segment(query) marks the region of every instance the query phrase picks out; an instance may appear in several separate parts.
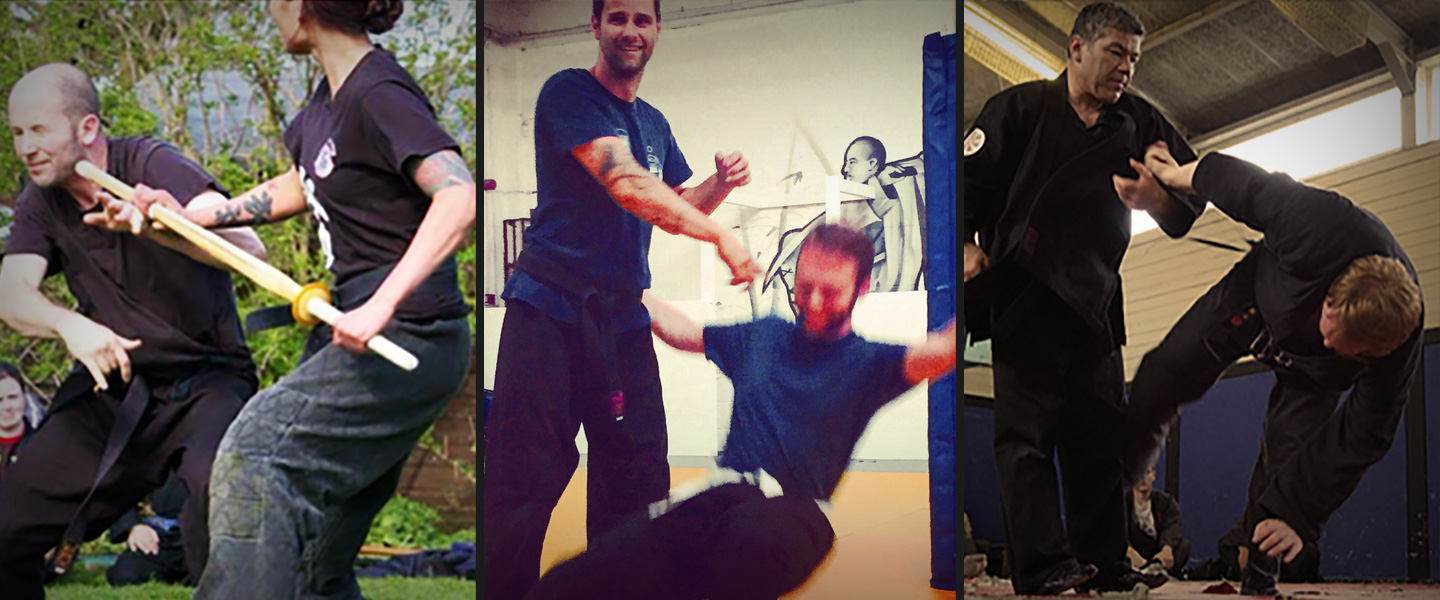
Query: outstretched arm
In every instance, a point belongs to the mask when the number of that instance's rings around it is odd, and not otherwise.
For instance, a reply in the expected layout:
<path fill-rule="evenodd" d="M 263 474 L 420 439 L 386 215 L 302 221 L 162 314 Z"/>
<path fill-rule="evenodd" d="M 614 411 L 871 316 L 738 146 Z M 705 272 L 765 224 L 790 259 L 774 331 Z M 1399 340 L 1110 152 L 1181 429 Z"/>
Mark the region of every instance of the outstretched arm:
<path fill-rule="evenodd" d="M 41 293 L 40 285 L 48 269 L 48 260 L 38 255 L 18 254 L 7 256 L 0 265 L 0 288 L 5 294 L 5 301 L 0 303 L 0 319 L 24 336 L 61 339 L 72 356 L 84 365 L 95 380 L 98 389 L 108 389 L 107 374 L 119 370 L 124 381 L 129 381 L 131 374 L 130 352 L 140 347 L 142 342 L 121 337 L 112 330 L 75 311 L 56 305 Z"/>
<path fill-rule="evenodd" d="M 642 301 L 650 312 L 652 332 L 663 341 L 678 350 L 704 354 L 704 343 L 703 328 L 673 306 L 647 289 L 642 295 Z"/>
<path fill-rule="evenodd" d="M 186 255 L 192 259 L 220 269 L 228 269 L 226 265 L 189 241 L 167 230 L 157 220 L 153 226 L 145 226 L 147 220 L 136 205 L 115 198 L 107 193 L 103 193 L 104 210 L 84 215 L 82 220 L 88 225 L 113 231 L 126 232 L 149 239 L 163 246 Z M 262 261 L 267 259 L 267 249 L 254 231 L 247 226 L 215 230 L 218 236 Z M 186 210 L 203 211 L 225 203 L 227 199 L 218 192 L 211 190 L 197 196 L 190 201 Z M 142 190 L 152 194 L 164 191 L 151 189 L 139 183 L 136 187 L 137 195 Z"/>
<path fill-rule="evenodd" d="M 923 381 L 943 376 L 954 370 L 956 359 L 956 324 L 953 318 L 943 330 L 930 334 L 925 342 L 909 347 L 904 359 L 904 376 L 911 385 L 916 385 Z"/>
<path fill-rule="evenodd" d="M 1162 141 L 1158 141 L 1147 148 L 1145 155 L 1145 167 L 1152 172 L 1157 180 L 1177 191 L 1188 194 L 1194 194 L 1193 179 L 1195 170 L 1199 163 L 1198 159 L 1181 166 L 1169 151 L 1168 146 Z"/>
<path fill-rule="evenodd" d="M 732 285 L 748 284 L 762 272 L 753 257 L 740 241 L 727 229 L 719 225 L 635 161 L 626 142 L 609 135 L 575 147 L 572 151 L 576 158 L 606 190 L 620 207 L 641 219 L 671 234 L 682 235 L 701 241 L 715 244 L 720 256 L 733 272 Z"/>
<path fill-rule="evenodd" d="M 245 193 L 228 200 L 217 202 L 205 202 L 197 206 L 182 207 L 167 191 L 137 185 L 132 203 L 144 214 L 148 214 L 151 204 L 158 203 L 180 213 L 189 220 L 203 227 L 214 229 L 241 227 L 264 224 L 289 218 L 305 210 L 306 202 L 303 188 L 297 169 L 293 167 L 285 173 L 263 183 Z"/>

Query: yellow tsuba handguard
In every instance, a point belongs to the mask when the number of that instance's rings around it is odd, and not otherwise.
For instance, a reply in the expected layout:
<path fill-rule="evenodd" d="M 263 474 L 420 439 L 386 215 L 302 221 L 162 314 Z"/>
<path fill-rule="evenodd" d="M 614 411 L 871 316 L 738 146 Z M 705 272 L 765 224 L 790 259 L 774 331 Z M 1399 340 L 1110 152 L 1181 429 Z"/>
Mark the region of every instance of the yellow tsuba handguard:
<path fill-rule="evenodd" d="M 307 327 L 312 327 L 319 323 L 320 319 L 309 311 L 308 306 L 310 299 L 317 298 L 327 303 L 331 301 L 330 292 L 326 285 L 320 282 L 313 282 L 304 286 L 294 299 L 291 306 L 292 310 L 292 315 L 297 323 Z"/>

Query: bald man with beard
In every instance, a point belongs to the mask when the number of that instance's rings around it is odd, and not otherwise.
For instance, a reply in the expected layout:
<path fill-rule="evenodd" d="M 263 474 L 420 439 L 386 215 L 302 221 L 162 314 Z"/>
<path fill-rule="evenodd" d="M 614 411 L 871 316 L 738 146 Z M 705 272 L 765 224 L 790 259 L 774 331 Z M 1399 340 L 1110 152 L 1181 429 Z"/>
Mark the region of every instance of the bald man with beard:
<path fill-rule="evenodd" d="M 220 438 L 259 382 L 238 318 L 230 274 L 189 243 L 131 220 L 132 207 L 109 196 L 74 171 L 79 160 L 91 161 L 126 183 L 171 190 L 182 204 L 200 206 L 225 200 L 218 182 L 168 143 L 146 137 L 108 139 L 103 130 L 96 87 L 87 75 L 70 65 L 52 63 L 26 74 L 9 95 L 8 120 L 16 153 L 26 165 L 30 181 L 18 198 L 13 230 L 0 262 L 0 319 L 25 336 L 60 339 L 76 363 L 58 390 L 44 426 L 27 441 L 25 456 L 8 467 L 0 489 L 0 588 L 8 600 L 44 599 L 44 553 L 60 545 L 59 569 L 80 542 L 97 536 L 175 472 L 193 498 L 179 518 L 192 578 L 204 571 L 208 548 L 207 503 L 211 466 Z M 74 310 L 54 304 L 38 291 L 44 278 L 62 273 L 80 308 Z M 264 248 L 254 233 L 241 227 L 222 234 L 236 245 L 263 258 Z"/>

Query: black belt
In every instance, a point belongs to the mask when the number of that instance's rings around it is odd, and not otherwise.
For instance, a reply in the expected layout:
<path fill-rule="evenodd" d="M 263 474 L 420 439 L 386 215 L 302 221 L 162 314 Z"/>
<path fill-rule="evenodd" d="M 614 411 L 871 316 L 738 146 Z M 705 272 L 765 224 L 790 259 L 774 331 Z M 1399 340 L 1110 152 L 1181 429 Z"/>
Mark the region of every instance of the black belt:
<path fill-rule="evenodd" d="M 575 269 L 567 269 L 556 263 L 526 250 L 517 259 L 514 268 L 545 284 L 558 289 L 578 300 L 578 326 L 580 330 L 582 346 L 598 366 L 612 416 L 618 421 L 624 418 L 624 396 L 618 369 L 614 319 L 617 309 L 640 303 L 641 291 L 617 290 L 583 277 Z"/>
<path fill-rule="evenodd" d="M 366 302 L 385 281 L 398 263 L 371 269 L 351 277 L 334 287 L 332 291 L 332 304 L 342 312 L 350 311 Z M 457 273 L 459 268 L 452 255 L 443 262 L 411 292 L 412 297 L 416 294 L 442 294 L 454 292 L 458 295 Z M 263 330 L 291 325 L 295 323 L 291 306 L 287 304 L 267 307 L 250 313 L 245 317 L 245 328 L 248 336 Z"/>
<path fill-rule="evenodd" d="M 89 491 L 79 505 L 49 566 L 49 570 L 56 576 L 63 575 L 72 567 L 80 546 L 84 541 L 87 525 L 84 515 L 89 503 L 103 481 L 115 464 L 131 438 L 148 405 L 151 395 L 151 390 L 144 377 L 136 374 L 132 379 L 113 423 L 93 481 Z M 53 401 L 56 409 L 63 404 L 94 393 L 92 380 L 82 368 L 73 372 L 57 392 Z"/>

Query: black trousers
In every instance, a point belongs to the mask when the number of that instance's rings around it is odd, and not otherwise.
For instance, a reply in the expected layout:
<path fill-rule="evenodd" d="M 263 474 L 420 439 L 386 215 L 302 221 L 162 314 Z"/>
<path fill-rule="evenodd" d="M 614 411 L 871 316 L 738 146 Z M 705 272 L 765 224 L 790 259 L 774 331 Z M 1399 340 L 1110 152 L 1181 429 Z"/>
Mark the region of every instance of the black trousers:
<path fill-rule="evenodd" d="M 575 437 L 583 424 L 589 446 L 587 489 L 587 538 L 592 544 L 629 514 L 665 497 L 669 489 L 668 442 L 657 362 L 650 330 L 646 327 L 618 335 L 617 359 L 625 400 L 624 420 L 616 421 L 610 413 L 601 381 L 581 346 L 578 328 L 555 320 L 524 303 L 512 302 L 506 312 L 498 351 L 494 395 L 486 435 L 484 483 L 484 597 L 496 600 L 519 600 L 539 578 L 541 547 L 553 510 L 579 463 Z"/>
<path fill-rule="evenodd" d="M 1188 539 L 1181 538 L 1172 548 L 1173 566 L 1167 572 L 1176 577 L 1180 576 L 1188 561 L 1191 551 L 1191 544 Z M 1142 557 L 1148 560 L 1160 551 L 1163 546 L 1156 539 L 1148 539 L 1141 542 L 1137 542 L 1131 545 Z"/>
<path fill-rule="evenodd" d="M 1101 568 L 1097 583 L 1115 579 L 1128 570 L 1125 492 L 1121 478 L 1123 374 L 1119 349 L 1100 356 L 1083 322 L 1060 298 L 1042 285 L 1031 283 L 1011 305 L 1009 323 L 995 327 L 992 347 L 995 394 L 995 432 L 994 445 L 1007 538 L 1007 557 L 1015 593 L 1032 594 L 1058 568 L 1080 561 Z M 1065 523 L 1060 518 L 1060 487 L 1054 464 L 1057 449 L 1064 486 Z"/>
<path fill-rule="evenodd" d="M 799 587 L 820 564 L 833 546 L 834 530 L 813 499 L 790 496 L 767 498 L 757 487 L 747 484 L 728 484 L 700 493 L 653 520 L 645 510 L 631 515 L 621 526 L 594 543 L 586 552 L 553 567 L 525 598 L 529 600 L 567 600 L 577 598 L 628 600 L 743 600 L 774 599 Z"/>
<path fill-rule="evenodd" d="M 158 554 L 151 555 L 130 550 L 121 553 L 114 564 L 106 570 L 106 580 L 112 586 L 117 587 L 142 584 L 152 581 L 175 584 L 193 580 L 186 565 L 186 555 L 183 545 L 183 536 L 177 532 L 159 533 L 160 542 Z"/>
<path fill-rule="evenodd" d="M 1276 380 L 1269 398 L 1259 454 L 1252 471 L 1244 514 L 1236 525 L 1251 533 L 1263 519 L 1281 518 L 1309 543 L 1317 540 L 1330 515 L 1349 497 L 1370 465 L 1383 458 L 1392 443 L 1406 398 L 1372 398 L 1340 404 L 1341 392 L 1317 383 L 1314 374 L 1272 364 Z M 1254 305 L 1253 284 L 1256 253 L 1252 252 L 1203 296 L 1176 323 L 1159 345 L 1145 355 L 1132 382 L 1127 427 L 1127 473 L 1143 472 L 1145 458 L 1154 454 L 1181 405 L 1198 400 L 1234 361 L 1250 353 L 1254 328 L 1233 325 L 1264 316 L 1248 312 Z"/>
<path fill-rule="evenodd" d="M 190 497 L 179 518 L 188 570 L 194 578 L 204 571 L 208 554 L 208 495 L 211 467 L 218 444 L 245 401 L 255 392 L 254 385 L 240 376 L 211 372 L 179 387 L 154 385 L 151 402 L 119 460 L 104 478 L 84 514 L 86 540 L 95 539 L 175 472 L 187 488 Z M 20 459 L 9 467 L 0 485 L 0 589 L 7 600 L 38 600 L 43 598 L 43 554 L 57 546 L 93 482 L 110 430 L 125 392 L 112 382 L 110 392 L 83 395 L 54 409 L 24 448 Z M 88 372 L 70 376 L 89 379 Z"/>

